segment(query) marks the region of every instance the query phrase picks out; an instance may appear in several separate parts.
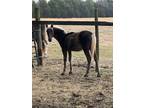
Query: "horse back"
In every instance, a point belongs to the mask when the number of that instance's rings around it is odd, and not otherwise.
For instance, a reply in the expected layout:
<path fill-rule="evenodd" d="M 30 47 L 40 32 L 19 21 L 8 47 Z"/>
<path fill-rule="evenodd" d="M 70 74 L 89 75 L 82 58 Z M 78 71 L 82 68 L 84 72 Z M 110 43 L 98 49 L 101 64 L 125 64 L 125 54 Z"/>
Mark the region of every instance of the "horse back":
<path fill-rule="evenodd" d="M 65 45 L 67 50 L 78 51 L 82 50 L 83 49 L 89 50 L 91 48 L 92 38 L 92 33 L 89 31 L 83 31 L 75 33 L 71 32 L 66 36 L 65 41 Z"/>
<path fill-rule="evenodd" d="M 79 32 L 77 33 L 71 32 L 69 33 L 68 33 L 67 37 L 65 39 L 65 45 L 67 50 L 78 51 L 82 50 L 81 43 L 80 45 L 79 38 Z"/>

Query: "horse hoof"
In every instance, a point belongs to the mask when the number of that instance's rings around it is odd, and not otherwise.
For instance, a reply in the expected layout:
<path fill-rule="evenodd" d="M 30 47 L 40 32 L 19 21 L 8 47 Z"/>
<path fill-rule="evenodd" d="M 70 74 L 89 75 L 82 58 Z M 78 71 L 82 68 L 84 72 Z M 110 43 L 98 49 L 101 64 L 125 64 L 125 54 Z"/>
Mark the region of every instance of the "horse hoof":
<path fill-rule="evenodd" d="M 69 72 L 69 75 L 72 75 L 72 72 Z"/>
<path fill-rule="evenodd" d="M 62 77 L 64 74 L 65 73 L 61 73 Z"/>
<path fill-rule="evenodd" d="M 101 75 L 99 74 L 97 74 L 97 77 L 101 77 Z"/>

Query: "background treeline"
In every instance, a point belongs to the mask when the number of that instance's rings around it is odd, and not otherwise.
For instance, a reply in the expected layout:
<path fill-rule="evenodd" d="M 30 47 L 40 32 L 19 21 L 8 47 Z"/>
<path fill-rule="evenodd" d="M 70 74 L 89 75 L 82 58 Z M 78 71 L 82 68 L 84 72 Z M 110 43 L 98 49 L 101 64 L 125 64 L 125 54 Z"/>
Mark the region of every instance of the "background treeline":
<path fill-rule="evenodd" d="M 34 10 L 37 4 L 38 5 L 40 6 L 41 16 L 41 17 L 46 18 L 46 17 L 55 18 L 64 18 L 79 17 L 77 18 L 82 17 L 94 17 L 94 12 L 95 4 L 99 9 L 99 17 L 112 17 L 113 15 L 113 0 L 98 0 L 96 3 L 92 0 L 49 0 L 48 2 L 45 0 L 40 0 L 37 2 L 36 2 L 33 0 L 32 3 L 32 17 L 36 16 L 34 14 Z"/>

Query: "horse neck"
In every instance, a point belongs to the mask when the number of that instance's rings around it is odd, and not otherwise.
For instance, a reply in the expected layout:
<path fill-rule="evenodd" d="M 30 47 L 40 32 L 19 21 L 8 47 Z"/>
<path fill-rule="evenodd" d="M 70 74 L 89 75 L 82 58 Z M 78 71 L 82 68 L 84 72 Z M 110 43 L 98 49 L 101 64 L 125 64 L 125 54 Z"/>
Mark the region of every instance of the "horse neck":
<path fill-rule="evenodd" d="M 55 36 L 54 37 L 59 43 L 62 48 L 64 46 L 64 42 L 66 33 L 62 30 L 60 29 L 54 28 L 54 32 Z"/>

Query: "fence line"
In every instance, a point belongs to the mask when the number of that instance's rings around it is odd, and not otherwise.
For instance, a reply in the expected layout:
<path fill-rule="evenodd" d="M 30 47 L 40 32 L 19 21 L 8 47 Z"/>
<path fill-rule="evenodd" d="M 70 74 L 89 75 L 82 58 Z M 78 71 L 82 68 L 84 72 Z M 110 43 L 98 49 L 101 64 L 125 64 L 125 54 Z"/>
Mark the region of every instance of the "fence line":
<path fill-rule="evenodd" d="M 101 21 L 96 22 L 94 21 L 50 21 L 46 20 L 48 21 L 32 21 L 32 24 L 48 24 L 61 25 L 81 25 L 94 26 L 94 25 L 97 26 L 113 26 L 113 22 Z"/>
<path fill-rule="evenodd" d="M 98 21 L 98 8 L 95 8 L 95 21 L 48 21 L 50 20 L 42 21 L 40 19 L 40 9 L 41 8 L 37 7 L 35 9 L 35 20 L 32 20 L 32 25 L 36 26 L 37 30 L 37 35 L 39 39 L 38 40 L 38 56 L 40 57 L 39 60 L 39 62 L 40 60 L 39 65 L 42 65 L 43 63 L 43 58 L 41 56 L 43 55 L 42 48 L 42 43 L 41 32 L 40 27 L 41 29 L 41 25 L 47 24 L 60 25 L 80 25 L 91 26 L 95 26 L 96 43 L 96 49 L 98 61 L 99 61 L 99 27 L 97 26 L 113 26 L 113 23 L 111 22 L 102 21 Z"/>

